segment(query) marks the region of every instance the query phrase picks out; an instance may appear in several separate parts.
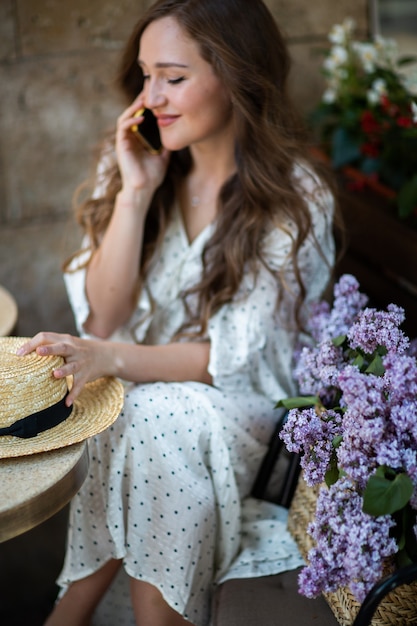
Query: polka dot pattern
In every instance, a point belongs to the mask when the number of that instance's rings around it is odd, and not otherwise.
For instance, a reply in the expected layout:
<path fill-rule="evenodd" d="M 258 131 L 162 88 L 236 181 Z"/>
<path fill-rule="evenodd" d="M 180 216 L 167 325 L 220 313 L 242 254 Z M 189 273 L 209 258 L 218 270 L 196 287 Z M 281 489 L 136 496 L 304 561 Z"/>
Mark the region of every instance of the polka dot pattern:
<path fill-rule="evenodd" d="M 291 370 L 295 333 L 274 314 L 278 286 L 270 273 L 261 267 L 257 278 L 246 276 L 235 301 L 224 307 L 211 319 L 207 337 L 211 341 L 210 369 L 214 382 L 213 387 L 194 382 L 180 383 L 125 384 L 125 401 L 123 412 L 112 427 L 89 441 L 90 465 L 88 478 L 71 504 L 68 544 L 64 567 L 58 582 L 63 589 L 73 581 L 93 573 L 111 558 L 123 559 L 123 568 L 99 608 L 94 623 L 98 626 L 135 625 L 128 593 L 128 576 L 151 583 L 157 587 L 171 606 L 196 626 L 209 626 L 212 585 L 226 577 L 271 574 L 298 566 L 300 557 L 277 512 L 248 497 L 259 464 L 265 452 L 277 415 L 274 408 L 276 400 L 294 392 Z M 179 294 L 185 288 L 195 283 L 201 271 L 201 252 L 214 227 L 209 225 L 189 246 L 179 214 L 175 212 L 158 257 L 153 264 L 132 319 L 111 338 L 116 340 L 161 343 L 169 341 L 186 318 Z M 318 297 L 327 282 L 329 271 L 310 240 L 304 245 L 300 263 L 308 289 L 308 298 Z M 85 334 L 82 326 L 89 312 L 85 294 L 85 271 L 81 269 L 64 277 L 80 334 Z M 281 268 L 288 252 L 288 236 L 273 230 L 265 241 L 265 253 L 275 269 Z M 329 218 L 310 201 L 315 234 L 331 262 L 333 253 Z M 290 315 L 292 302 L 283 299 L 284 314 Z M 288 266 L 287 281 L 295 289 L 293 272 Z"/>

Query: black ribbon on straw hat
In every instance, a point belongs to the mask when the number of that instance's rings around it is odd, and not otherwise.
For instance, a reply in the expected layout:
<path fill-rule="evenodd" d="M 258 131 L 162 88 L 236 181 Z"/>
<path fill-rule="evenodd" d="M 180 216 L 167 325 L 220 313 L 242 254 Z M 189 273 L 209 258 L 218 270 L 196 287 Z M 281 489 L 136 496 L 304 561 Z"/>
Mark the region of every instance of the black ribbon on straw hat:
<path fill-rule="evenodd" d="M 4 436 L 8 435 L 20 438 L 29 438 L 37 436 L 40 433 L 56 426 L 68 418 L 72 411 L 72 406 L 66 406 L 65 402 L 68 392 L 63 399 L 53 405 L 19 420 L 11 425 L 7 427 L 0 428 L 0 436 Z"/>
<path fill-rule="evenodd" d="M 29 339 L 22 337 L 0 337 L 0 459 L 34 454 L 65 447 L 85 440 L 102 432 L 113 424 L 122 410 L 124 401 L 124 388 L 120 380 L 113 377 L 102 377 L 85 385 L 70 408 L 65 405 L 71 378 L 56 378 L 53 374 L 55 369 L 61 367 L 64 361 L 61 356 L 41 356 L 34 352 L 21 356 L 16 355 L 17 349 Z"/>

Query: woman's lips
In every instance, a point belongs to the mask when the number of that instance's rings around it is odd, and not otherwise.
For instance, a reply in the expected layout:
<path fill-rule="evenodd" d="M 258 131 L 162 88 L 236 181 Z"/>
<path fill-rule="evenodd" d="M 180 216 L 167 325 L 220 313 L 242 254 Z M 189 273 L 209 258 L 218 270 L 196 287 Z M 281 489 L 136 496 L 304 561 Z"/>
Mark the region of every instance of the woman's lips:
<path fill-rule="evenodd" d="M 167 127 L 174 123 L 179 117 L 180 116 L 172 115 L 158 115 L 157 118 L 157 122 L 159 127 Z"/>

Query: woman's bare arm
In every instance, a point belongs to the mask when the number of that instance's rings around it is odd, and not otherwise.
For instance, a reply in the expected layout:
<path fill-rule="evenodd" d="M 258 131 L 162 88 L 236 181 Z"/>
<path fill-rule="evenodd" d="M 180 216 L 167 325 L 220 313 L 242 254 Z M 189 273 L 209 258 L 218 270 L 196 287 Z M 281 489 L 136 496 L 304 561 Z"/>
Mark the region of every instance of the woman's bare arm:
<path fill-rule="evenodd" d="M 86 324 L 86 330 L 97 337 L 104 338 L 108 337 L 132 315 L 139 286 L 139 267 L 142 250 L 145 220 L 153 195 L 165 176 L 170 156 L 169 152 L 164 149 L 160 155 L 152 155 L 146 152 L 131 131 L 131 125 L 139 120 L 134 117 L 135 112 L 144 105 L 141 93 L 118 118 L 116 137 L 116 153 L 122 184 L 121 189 L 116 197 L 112 217 L 98 249 L 94 253 L 87 269 L 86 292 L 90 307 L 90 314 Z"/>
<path fill-rule="evenodd" d="M 120 192 L 117 197 L 111 220 L 99 247 L 93 255 L 87 270 L 86 283 L 86 292 L 90 307 L 90 314 L 85 326 L 88 332 L 100 338 L 105 338 L 111 335 L 115 329 L 127 321 L 131 314 L 135 305 L 134 297 L 138 289 L 140 256 L 142 251 L 143 231 L 146 214 L 150 200 L 149 194 L 142 190 L 128 192 Z"/>
<path fill-rule="evenodd" d="M 166 382 L 181 382 L 189 380 L 211 384 L 212 380 L 208 370 L 210 351 L 210 342 L 188 342 L 149 346 L 79 338 L 74 336 L 55 333 L 41 332 L 20 348 L 17 354 L 24 355 L 36 350 L 40 356 L 59 355 L 65 359 L 65 364 L 54 372 L 55 377 L 60 378 L 71 375 L 74 377 L 74 384 L 66 402 L 72 403 L 86 383 L 103 376 L 115 376 L 131 382 L 142 383 L 159 381 Z"/>

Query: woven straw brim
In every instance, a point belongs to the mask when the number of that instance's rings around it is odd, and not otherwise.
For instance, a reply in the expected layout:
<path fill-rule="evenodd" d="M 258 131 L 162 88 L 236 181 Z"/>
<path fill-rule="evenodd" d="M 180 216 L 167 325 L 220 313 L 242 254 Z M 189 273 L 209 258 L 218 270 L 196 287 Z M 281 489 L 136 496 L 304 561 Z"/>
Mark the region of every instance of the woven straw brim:
<path fill-rule="evenodd" d="M 103 431 L 113 424 L 122 410 L 124 398 L 124 388 L 120 381 L 111 377 L 104 377 L 85 385 L 80 394 L 75 401 L 70 415 L 67 419 L 56 426 L 40 433 L 34 437 L 26 439 L 12 436 L 0 436 L 0 458 L 17 457 L 57 449 L 80 442 Z M 23 338 L 13 338 L 10 341 L 9 347 L 17 348 L 17 344 L 23 342 Z M 4 348 L 9 338 L 2 338 L 0 342 Z"/>
<path fill-rule="evenodd" d="M 53 376 L 53 370 L 64 365 L 64 359 L 60 356 L 47 356 L 41 357 L 34 352 L 22 357 L 16 355 L 16 349 L 25 342 L 26 338 L 10 337 L 0 337 L 0 419 L 1 427 L 7 427 L 27 416 L 42 410 L 59 402 L 67 394 L 68 384 L 71 384 L 71 379 L 58 379 Z"/>

